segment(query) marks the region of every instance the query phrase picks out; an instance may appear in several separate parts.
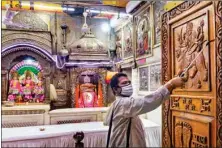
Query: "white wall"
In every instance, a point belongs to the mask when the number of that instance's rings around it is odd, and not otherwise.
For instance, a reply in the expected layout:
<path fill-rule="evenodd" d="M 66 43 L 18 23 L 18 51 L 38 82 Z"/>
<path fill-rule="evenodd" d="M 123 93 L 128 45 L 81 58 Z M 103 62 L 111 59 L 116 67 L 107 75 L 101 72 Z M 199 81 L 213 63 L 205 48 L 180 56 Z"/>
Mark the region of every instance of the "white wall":
<path fill-rule="evenodd" d="M 160 125 L 161 127 L 162 125 L 162 106 L 161 106 L 156 109 L 150 112 L 145 114 L 141 116 L 152 121 Z M 133 89 L 134 91 L 133 96 L 137 97 L 139 96 L 143 96 L 151 93 L 153 93 L 148 91 L 146 92 L 139 92 L 139 86 L 138 71 L 138 67 L 137 69 L 133 69 L 132 72 L 132 79 Z M 161 61 L 161 50 L 160 46 L 156 48 L 153 51 L 153 56 L 148 58 L 147 61 L 147 65 L 157 63 Z"/>

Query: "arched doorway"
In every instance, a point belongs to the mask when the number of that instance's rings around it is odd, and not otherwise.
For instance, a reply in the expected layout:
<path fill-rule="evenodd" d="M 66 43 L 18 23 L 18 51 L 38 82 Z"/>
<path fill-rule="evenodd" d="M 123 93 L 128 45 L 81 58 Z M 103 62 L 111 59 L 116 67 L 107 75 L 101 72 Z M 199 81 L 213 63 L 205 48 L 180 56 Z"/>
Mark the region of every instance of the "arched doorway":
<path fill-rule="evenodd" d="M 32 80 L 36 82 L 38 80 L 33 80 L 37 79 L 38 73 L 41 72 L 42 74 L 44 86 L 44 92 L 45 102 L 49 102 L 49 87 L 51 79 L 51 73 L 54 61 L 52 55 L 47 52 L 43 49 L 36 47 L 38 46 L 27 45 L 29 44 L 25 45 L 18 45 L 5 49 L 2 50 L 2 63 L 1 67 L 2 75 L 2 101 L 6 101 L 8 99 L 9 83 L 11 79 L 11 75 L 13 71 L 17 71 L 20 76 L 24 78 L 24 74 L 28 69 L 33 76 L 34 79 Z M 33 61 L 30 63 L 28 62 Z"/>

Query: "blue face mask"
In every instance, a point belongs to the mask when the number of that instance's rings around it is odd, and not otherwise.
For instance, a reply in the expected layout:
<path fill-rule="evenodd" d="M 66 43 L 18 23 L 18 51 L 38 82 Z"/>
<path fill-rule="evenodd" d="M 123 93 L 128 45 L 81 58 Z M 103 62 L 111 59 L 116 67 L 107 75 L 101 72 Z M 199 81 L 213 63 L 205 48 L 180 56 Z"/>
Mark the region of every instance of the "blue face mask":
<path fill-rule="evenodd" d="M 133 88 L 131 84 L 129 84 L 129 85 L 121 87 L 121 93 L 119 93 L 123 96 L 130 97 L 133 93 Z"/>

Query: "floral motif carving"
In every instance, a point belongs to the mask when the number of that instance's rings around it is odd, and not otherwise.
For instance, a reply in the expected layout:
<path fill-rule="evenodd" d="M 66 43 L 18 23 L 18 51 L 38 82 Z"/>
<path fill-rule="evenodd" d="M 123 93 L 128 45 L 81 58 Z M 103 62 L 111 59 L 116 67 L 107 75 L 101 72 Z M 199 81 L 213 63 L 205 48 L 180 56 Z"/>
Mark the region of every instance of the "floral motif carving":
<path fill-rule="evenodd" d="M 52 42 L 51 36 L 49 32 L 33 32 L 14 30 L 3 30 L 2 33 L 2 45 L 3 49 L 13 45 L 21 44 L 25 44 L 34 45 L 43 49 L 49 52 L 50 54 L 52 51 L 52 47 L 51 40 Z"/>
<path fill-rule="evenodd" d="M 186 2 L 181 4 L 175 8 L 170 11 L 169 14 L 170 19 L 171 19 L 182 13 L 187 10 L 200 3 L 200 1 L 188 1 Z"/>
<path fill-rule="evenodd" d="M 217 147 L 222 147 L 222 112 L 222 3 L 221 1 L 217 1 L 216 4 L 216 39 L 217 57 L 217 108 L 216 112 L 217 118 Z"/>

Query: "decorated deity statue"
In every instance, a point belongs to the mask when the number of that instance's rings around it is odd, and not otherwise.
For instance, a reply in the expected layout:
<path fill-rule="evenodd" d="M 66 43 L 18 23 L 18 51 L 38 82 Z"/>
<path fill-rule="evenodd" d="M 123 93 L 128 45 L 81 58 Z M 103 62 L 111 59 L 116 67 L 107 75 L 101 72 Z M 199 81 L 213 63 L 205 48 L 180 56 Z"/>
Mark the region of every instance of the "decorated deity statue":
<path fill-rule="evenodd" d="M 44 100 L 44 95 L 43 80 L 43 76 L 41 72 L 39 72 L 38 75 L 38 81 L 35 86 L 34 88 L 35 100 L 37 102 L 43 102 Z"/>
<path fill-rule="evenodd" d="M 30 103 L 33 99 L 32 95 L 33 87 L 34 84 L 33 84 L 31 72 L 27 70 L 25 74 L 25 80 L 23 80 L 23 92 L 22 90 L 24 97 L 24 101 L 29 101 Z"/>
<path fill-rule="evenodd" d="M 19 74 L 17 72 L 13 72 L 11 76 L 10 84 L 9 88 L 9 92 L 8 101 L 15 101 L 15 100 L 20 94 L 21 89 L 21 85 L 19 81 Z"/>
<path fill-rule="evenodd" d="M 80 109 L 81 108 L 94 107 L 98 107 L 98 99 L 97 95 L 95 91 L 96 86 L 90 83 L 84 83 L 86 84 L 82 84 L 80 87 L 80 97 L 78 101 Z"/>

